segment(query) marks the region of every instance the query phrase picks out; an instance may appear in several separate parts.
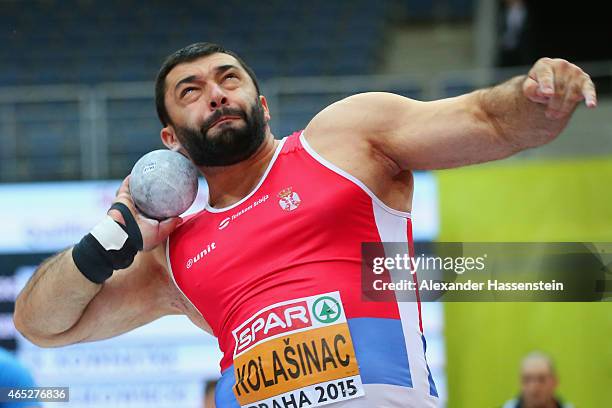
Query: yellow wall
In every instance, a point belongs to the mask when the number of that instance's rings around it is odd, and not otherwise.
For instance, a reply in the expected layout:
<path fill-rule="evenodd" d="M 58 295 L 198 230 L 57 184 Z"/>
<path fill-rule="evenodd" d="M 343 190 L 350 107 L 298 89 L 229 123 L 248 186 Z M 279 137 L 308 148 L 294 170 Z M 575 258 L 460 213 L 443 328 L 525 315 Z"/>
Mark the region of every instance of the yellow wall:
<path fill-rule="evenodd" d="M 559 394 L 574 403 L 578 408 L 612 406 L 612 303 L 446 303 L 445 308 L 449 393 L 449 407 L 494 407 L 516 394 L 518 387 L 518 365 L 522 356 L 535 349 L 550 353 L 556 361 L 560 379 Z M 437 172 L 440 187 L 441 241 L 591 241 L 612 242 L 612 157 L 602 159 L 551 161 L 544 162 L 510 161 Z"/>

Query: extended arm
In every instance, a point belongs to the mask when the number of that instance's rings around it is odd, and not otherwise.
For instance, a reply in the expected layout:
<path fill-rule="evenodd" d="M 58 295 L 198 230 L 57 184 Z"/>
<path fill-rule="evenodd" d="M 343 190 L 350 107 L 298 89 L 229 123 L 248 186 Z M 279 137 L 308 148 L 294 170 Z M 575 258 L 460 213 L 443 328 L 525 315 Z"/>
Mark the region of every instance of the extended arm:
<path fill-rule="evenodd" d="M 398 171 L 405 170 L 435 169 L 455 167 L 504 158 L 522 150 L 551 142 L 564 129 L 579 101 L 585 99 L 588 107 L 596 107 L 596 96 L 594 86 L 589 77 L 578 67 L 563 60 L 542 59 L 536 63 L 527 76 L 517 77 L 495 87 L 480 90 L 457 97 L 428 102 L 420 102 L 397 95 L 386 93 L 368 93 L 352 96 L 330 106 L 320 113 L 313 121 L 318 130 L 329 133 L 349 133 L 353 138 L 356 134 L 366 139 L 372 147 L 394 162 Z"/>

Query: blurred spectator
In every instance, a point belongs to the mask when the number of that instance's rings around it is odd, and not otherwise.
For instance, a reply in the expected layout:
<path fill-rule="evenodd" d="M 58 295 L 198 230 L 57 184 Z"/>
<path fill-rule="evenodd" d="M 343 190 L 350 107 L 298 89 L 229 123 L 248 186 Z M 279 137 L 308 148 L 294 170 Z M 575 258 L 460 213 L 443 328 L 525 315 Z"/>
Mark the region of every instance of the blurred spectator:
<path fill-rule="evenodd" d="M 217 380 L 210 380 L 206 381 L 205 385 L 203 401 L 203 408 L 216 408 L 215 397 L 215 392 L 216 388 Z"/>
<path fill-rule="evenodd" d="M 515 399 L 506 402 L 502 408 L 573 408 L 573 405 L 561 402 L 555 395 L 555 390 L 558 384 L 558 380 L 553 363 L 550 357 L 540 352 L 533 352 L 526 356 L 521 363 L 521 394 Z"/>
<path fill-rule="evenodd" d="M 35 387 L 36 385 L 29 371 L 9 352 L 1 348 L 0 349 L 0 388 L 4 387 L 9 388 L 21 389 L 31 387 Z M 40 403 L 7 402 L 0 402 L 0 408 L 35 407 L 40 407 Z"/>
<path fill-rule="evenodd" d="M 527 65 L 531 63 L 532 56 L 529 48 L 530 44 L 527 37 L 528 11 L 526 4 L 523 0 L 504 0 L 501 15 L 501 20 L 500 24 L 501 30 L 498 48 L 498 65 L 503 67 L 514 66 Z"/>

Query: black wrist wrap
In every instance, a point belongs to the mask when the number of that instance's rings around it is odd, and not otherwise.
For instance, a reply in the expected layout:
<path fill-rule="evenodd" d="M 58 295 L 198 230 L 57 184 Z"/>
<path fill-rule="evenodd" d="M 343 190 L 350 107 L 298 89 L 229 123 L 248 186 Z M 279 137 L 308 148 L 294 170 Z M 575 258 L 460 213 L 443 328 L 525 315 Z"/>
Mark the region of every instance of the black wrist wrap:
<path fill-rule="evenodd" d="M 121 203 L 114 203 L 110 208 L 120 211 L 126 223 L 125 226 L 115 221 L 114 222 L 127 234 L 127 238 L 120 249 L 106 249 L 92 233 L 88 233 L 73 249 L 72 253 L 72 257 L 77 267 L 86 278 L 95 283 L 100 284 L 112 276 L 114 270 L 124 269 L 130 266 L 137 252 L 143 248 L 143 242 L 141 233 L 136 221 L 127 206 Z"/>

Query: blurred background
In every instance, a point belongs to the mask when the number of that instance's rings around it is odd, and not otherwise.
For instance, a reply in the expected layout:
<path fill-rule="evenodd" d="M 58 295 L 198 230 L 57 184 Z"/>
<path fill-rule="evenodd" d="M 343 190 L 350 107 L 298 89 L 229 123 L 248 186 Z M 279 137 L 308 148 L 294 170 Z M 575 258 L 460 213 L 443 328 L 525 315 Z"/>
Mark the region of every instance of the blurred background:
<path fill-rule="evenodd" d="M 587 0 L 567 4 L 548 0 L 311 0 L 307 1 L 185 0 L 180 2 L 121 0 L 0 0 L 0 209 L 3 233 L 0 237 L 0 346 L 15 352 L 41 386 L 71 386 L 71 406 L 201 407 L 206 382 L 217 378 L 219 353 L 214 339 L 195 330 L 184 318 L 168 318 L 111 341 L 47 351 L 29 344 L 15 332 L 11 317 L 15 295 L 42 259 L 77 242 L 101 218 L 112 201 L 119 180 L 125 177 L 141 154 L 162 147 L 153 99 L 153 80 L 165 56 L 195 41 L 217 42 L 241 55 L 257 75 L 271 108 L 273 133 L 279 138 L 304 128 L 313 115 L 329 104 L 351 94 L 372 90 L 393 92 L 416 99 L 429 100 L 459 95 L 522 74 L 540 57 L 562 57 L 578 64 L 593 77 L 599 92 L 599 107 L 594 111 L 579 107 L 565 133 L 553 143 L 500 162 L 417 175 L 414 218 L 416 241 L 612 241 L 612 31 L 603 2 Z M 558 394 L 581 408 L 612 406 L 612 310 L 608 302 L 594 303 L 457 303 L 425 305 L 428 359 L 446 407 L 496 407 L 519 392 L 518 363 L 532 350 L 545 351 L 555 360 L 560 381 Z M 205 182 L 191 211 L 198 211 L 206 198 Z"/>

